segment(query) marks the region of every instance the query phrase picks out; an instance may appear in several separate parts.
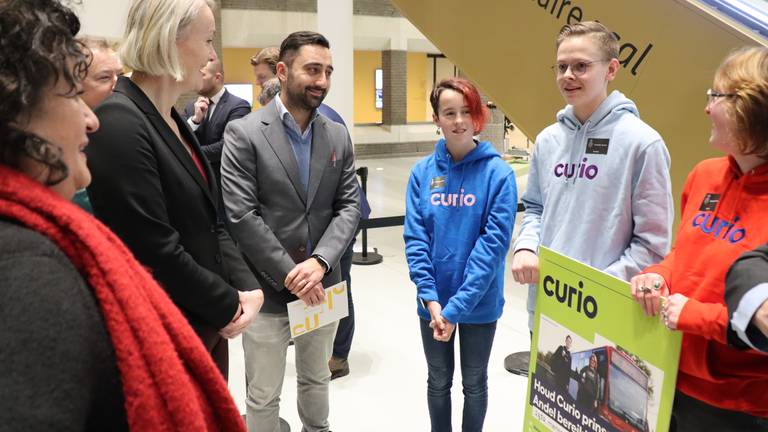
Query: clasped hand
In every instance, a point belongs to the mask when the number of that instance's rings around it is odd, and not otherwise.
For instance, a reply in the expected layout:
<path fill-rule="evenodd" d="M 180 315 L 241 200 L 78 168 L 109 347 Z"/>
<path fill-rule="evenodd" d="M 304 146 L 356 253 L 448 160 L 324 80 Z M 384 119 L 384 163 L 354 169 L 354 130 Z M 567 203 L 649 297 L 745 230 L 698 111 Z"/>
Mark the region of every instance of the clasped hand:
<path fill-rule="evenodd" d="M 231 322 L 226 326 L 219 330 L 219 334 L 226 338 L 234 338 L 243 332 L 250 324 L 263 305 L 264 299 L 263 291 L 260 288 L 252 291 L 238 291 L 240 304 L 239 302 L 238 308 Z"/>
<path fill-rule="evenodd" d="M 325 270 L 315 258 L 309 258 L 295 266 L 288 274 L 284 282 L 284 286 L 293 294 L 303 301 L 309 306 L 315 306 L 325 302 L 325 291 L 322 283 L 322 279 L 325 274 Z"/>
<path fill-rule="evenodd" d="M 427 308 L 430 314 L 431 318 L 429 326 L 433 331 L 433 338 L 438 341 L 445 342 L 449 341 L 453 332 L 455 329 L 455 325 L 446 320 L 441 314 L 442 310 L 441 305 L 436 301 L 427 302 Z"/>

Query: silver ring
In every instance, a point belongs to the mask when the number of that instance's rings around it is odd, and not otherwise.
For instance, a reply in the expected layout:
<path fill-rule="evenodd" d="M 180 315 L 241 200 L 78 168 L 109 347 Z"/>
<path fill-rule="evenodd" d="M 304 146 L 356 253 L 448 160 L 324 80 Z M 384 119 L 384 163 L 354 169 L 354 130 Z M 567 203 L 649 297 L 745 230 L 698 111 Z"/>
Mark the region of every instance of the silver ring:
<path fill-rule="evenodd" d="M 653 289 L 657 291 L 660 289 L 661 283 L 659 281 L 655 281 L 653 285 Z"/>

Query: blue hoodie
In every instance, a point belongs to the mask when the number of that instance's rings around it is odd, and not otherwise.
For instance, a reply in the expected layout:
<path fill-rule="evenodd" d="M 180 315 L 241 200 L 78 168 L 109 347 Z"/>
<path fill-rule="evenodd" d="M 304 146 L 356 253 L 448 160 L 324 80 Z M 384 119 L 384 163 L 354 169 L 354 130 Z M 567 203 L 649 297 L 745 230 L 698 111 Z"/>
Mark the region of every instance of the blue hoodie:
<path fill-rule="evenodd" d="M 418 315 L 429 321 L 430 315 L 421 302 L 438 301 L 442 307 L 442 314 L 450 323 L 488 323 L 496 321 L 501 316 L 503 305 L 504 266 L 516 213 L 517 193 L 514 173 L 489 142 L 481 142 L 460 161 L 454 163 L 442 138 L 437 144 L 435 152 L 418 163 L 412 170 L 407 191 L 404 236 L 411 280 L 417 285 Z"/>
<path fill-rule="evenodd" d="M 613 91 L 583 124 L 576 118 L 570 105 L 557 114 L 557 122 L 543 130 L 538 136 L 530 166 L 526 190 L 522 199 L 526 208 L 514 250 L 527 249 L 536 252 L 540 244 L 626 281 L 647 266 L 659 262 L 669 252 L 673 219 L 673 203 L 669 173 L 670 157 L 661 136 L 640 119 L 635 104 L 618 91 Z M 533 283 L 529 289 L 528 308 L 532 315 L 536 291 Z"/>

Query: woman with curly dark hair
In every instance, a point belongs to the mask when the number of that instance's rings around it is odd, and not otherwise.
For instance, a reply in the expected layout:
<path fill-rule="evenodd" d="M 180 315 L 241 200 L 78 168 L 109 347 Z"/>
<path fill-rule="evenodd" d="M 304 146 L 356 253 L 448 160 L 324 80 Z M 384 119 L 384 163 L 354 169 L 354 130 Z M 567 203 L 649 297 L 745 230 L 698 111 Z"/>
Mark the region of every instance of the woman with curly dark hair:
<path fill-rule="evenodd" d="M 243 423 L 219 372 L 192 329 L 161 288 L 108 229 L 69 201 L 76 190 L 91 182 L 83 150 L 88 144 L 87 134 L 97 131 L 100 123 L 79 96 L 89 63 L 88 51 L 73 39 L 80 26 L 77 17 L 57 0 L 0 0 L 0 169 L 0 348 L 0 428 L 7 430 L 39 431 L 44 430 L 244 430 Z"/>

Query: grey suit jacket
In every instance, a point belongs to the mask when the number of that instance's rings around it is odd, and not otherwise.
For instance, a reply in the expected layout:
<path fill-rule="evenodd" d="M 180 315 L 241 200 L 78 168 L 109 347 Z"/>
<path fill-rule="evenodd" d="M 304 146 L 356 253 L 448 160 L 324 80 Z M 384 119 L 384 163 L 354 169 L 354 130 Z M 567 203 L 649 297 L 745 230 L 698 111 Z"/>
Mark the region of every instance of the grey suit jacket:
<path fill-rule="evenodd" d="M 297 299 L 282 285 L 288 272 L 297 264 L 318 253 L 330 263 L 332 270 L 323 280 L 324 288 L 341 281 L 338 262 L 354 235 L 359 218 L 359 197 L 356 180 L 352 144 L 346 128 L 321 116 L 314 121 L 308 194 L 300 181 L 297 162 L 274 101 L 267 106 L 240 119 L 231 121 L 225 130 L 221 172 L 224 202 L 232 235 L 236 240 L 255 274 L 265 289 L 265 301 L 262 311 L 269 313 L 286 312 L 286 303 Z M 314 250 L 307 250 L 308 239 Z"/>

